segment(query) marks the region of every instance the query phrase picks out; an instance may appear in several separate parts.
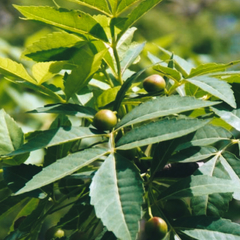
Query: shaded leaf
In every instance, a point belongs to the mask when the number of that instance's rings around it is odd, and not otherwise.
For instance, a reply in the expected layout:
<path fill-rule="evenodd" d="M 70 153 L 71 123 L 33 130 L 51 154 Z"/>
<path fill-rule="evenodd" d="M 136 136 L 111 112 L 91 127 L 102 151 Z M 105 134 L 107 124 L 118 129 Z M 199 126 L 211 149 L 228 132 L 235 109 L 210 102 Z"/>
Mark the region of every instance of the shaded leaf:
<path fill-rule="evenodd" d="M 91 118 L 96 114 L 96 110 L 95 109 L 83 106 L 81 106 L 78 104 L 66 103 L 68 104 L 62 104 L 56 103 L 58 104 L 53 104 L 45 105 L 44 107 L 40 107 L 27 113 L 50 113 L 59 114 L 70 115 L 78 117 L 87 118 Z"/>
<path fill-rule="evenodd" d="M 207 159 L 208 158 L 216 154 L 217 153 L 217 149 L 211 146 L 207 146 L 209 147 L 191 147 L 183 150 L 179 152 L 172 156 L 169 160 L 169 162 L 179 162 L 183 163 L 190 162 L 194 162 Z"/>
<path fill-rule="evenodd" d="M 101 132 L 96 131 L 98 130 L 87 128 L 89 127 L 59 127 L 61 128 L 46 130 L 41 132 L 34 137 L 30 139 L 27 143 L 23 145 L 18 149 L 9 154 L 8 155 L 8 156 L 12 156 L 29 152 L 39 149 L 53 146 L 77 140 L 88 137 L 92 137 L 97 136 L 96 134 Z"/>
<path fill-rule="evenodd" d="M 64 177 L 73 173 L 83 167 L 88 165 L 99 158 L 107 153 L 107 149 L 101 148 L 90 148 L 92 149 L 88 149 L 75 153 L 69 155 L 44 168 L 43 169 L 43 170 L 34 176 L 31 180 L 26 183 L 25 187 L 24 187 L 15 193 L 16 195 L 31 191 L 40 188 L 58 180 Z"/>
<path fill-rule="evenodd" d="M 185 96 L 187 97 L 175 96 L 168 97 L 157 97 L 154 99 L 141 104 L 133 109 L 133 110 L 123 117 L 121 121 L 116 125 L 115 129 L 142 122 L 144 121 L 178 113 L 195 109 L 199 108 L 206 107 L 218 104 L 218 102 L 213 102 L 200 100 L 193 97 Z"/>
<path fill-rule="evenodd" d="M 108 42 L 106 34 L 101 26 L 93 17 L 86 13 L 81 11 L 73 10 L 69 10 L 61 8 L 57 9 L 51 7 L 45 6 L 21 6 L 13 5 L 17 10 L 29 20 L 33 20 L 40 21 L 53 26 L 72 32 L 82 34 L 89 34 L 96 38 L 100 39 L 104 41 Z"/>
<path fill-rule="evenodd" d="M 236 108 L 236 104 L 233 92 L 231 89 L 231 86 L 227 83 L 223 81 L 216 78 L 209 77 L 203 76 L 199 76 L 201 77 L 196 77 L 187 79 L 185 80 L 197 86 L 208 93 L 222 100 L 230 105 L 231 107 Z"/>
<path fill-rule="evenodd" d="M 91 204 L 94 206 L 97 217 L 100 218 L 109 231 L 113 232 L 117 238 L 128 240 L 135 240 L 139 229 L 139 225 L 138 223 L 141 217 L 141 206 L 143 202 L 143 191 L 142 180 L 136 167 L 128 160 L 119 155 L 113 155 L 111 154 L 105 161 L 95 175 L 92 181 L 90 188 Z"/>
<path fill-rule="evenodd" d="M 141 0 L 127 0 L 123 1 L 119 1 L 121 2 L 119 3 L 117 9 L 117 13 L 118 15 L 125 11 L 129 8 L 134 4 L 140 1 Z"/>

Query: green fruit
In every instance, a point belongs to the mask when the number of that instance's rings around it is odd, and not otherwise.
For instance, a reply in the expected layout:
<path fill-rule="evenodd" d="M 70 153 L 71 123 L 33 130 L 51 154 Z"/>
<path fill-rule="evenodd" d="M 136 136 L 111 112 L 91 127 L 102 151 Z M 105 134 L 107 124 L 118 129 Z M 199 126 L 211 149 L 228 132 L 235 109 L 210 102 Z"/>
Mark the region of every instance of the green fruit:
<path fill-rule="evenodd" d="M 102 131 L 108 130 L 112 130 L 112 129 L 117 123 L 117 119 L 116 114 L 112 111 L 107 109 L 103 109 L 99 111 L 95 114 L 93 121 L 93 126 L 100 130 L 104 130 Z"/>
<path fill-rule="evenodd" d="M 146 222 L 145 227 L 145 232 L 148 238 L 152 240 L 158 240 L 163 239 L 166 235 L 168 231 L 168 227 L 166 223 L 162 218 L 158 217 L 152 217 Z"/>
<path fill-rule="evenodd" d="M 166 85 L 166 83 L 163 77 L 159 75 L 155 74 L 154 74 L 144 79 L 143 83 L 143 87 L 147 92 L 152 93 L 150 92 L 155 92 L 160 91 L 164 89 Z"/>
<path fill-rule="evenodd" d="M 175 219 L 181 217 L 183 217 L 187 212 L 188 211 L 186 203 L 180 199 L 172 199 L 170 200 L 169 200 L 165 203 L 164 208 L 165 213 L 171 218 Z"/>
<path fill-rule="evenodd" d="M 63 230 L 57 227 L 52 227 L 48 229 L 45 234 L 45 240 L 53 240 L 58 239 L 64 237 L 65 234 Z"/>

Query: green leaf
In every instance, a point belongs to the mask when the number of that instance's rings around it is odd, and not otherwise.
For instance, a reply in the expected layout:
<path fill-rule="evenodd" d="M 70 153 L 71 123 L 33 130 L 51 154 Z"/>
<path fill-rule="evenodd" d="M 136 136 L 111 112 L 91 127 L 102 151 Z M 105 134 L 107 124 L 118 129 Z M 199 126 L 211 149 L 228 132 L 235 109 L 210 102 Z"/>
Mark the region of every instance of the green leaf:
<path fill-rule="evenodd" d="M 89 34 L 94 37 L 102 40 L 108 42 L 106 34 L 101 26 L 93 17 L 86 13 L 81 11 L 73 10 L 69 10 L 62 8 L 56 9 L 51 7 L 43 6 L 21 6 L 13 5 L 21 14 L 25 16 L 27 20 L 34 20 L 42 22 L 68 31 L 80 34 Z"/>
<path fill-rule="evenodd" d="M 120 64 L 121 64 L 121 73 L 123 74 L 128 68 L 133 63 L 138 56 L 139 58 L 139 56 L 143 49 L 145 45 L 145 43 L 141 43 L 143 44 L 137 44 L 131 45 L 131 46 L 125 54 L 125 55 Z"/>
<path fill-rule="evenodd" d="M 102 12 L 107 15 L 111 15 L 111 12 L 108 5 L 107 1 L 105 0 L 98 1 L 94 0 L 67 0 L 81 5 L 87 6 L 88 7 L 99 11 Z"/>
<path fill-rule="evenodd" d="M 103 92 L 103 93 L 98 96 L 97 100 L 97 104 L 98 108 L 102 108 L 107 105 L 113 102 L 114 102 L 115 99 L 118 93 L 121 86 L 117 86 L 117 87 L 110 88 L 104 91 Z"/>
<path fill-rule="evenodd" d="M 209 63 L 202 64 L 198 66 L 197 67 L 192 69 L 188 77 L 189 78 L 193 78 L 191 77 L 207 74 L 214 72 L 222 71 L 229 67 L 239 63 L 239 61 L 236 61 L 225 64 Z"/>
<path fill-rule="evenodd" d="M 173 79 L 177 81 L 180 81 L 182 77 L 181 76 L 181 75 L 177 70 L 167 67 L 161 65 L 157 65 L 153 68 L 157 71 L 160 72 L 161 75 L 168 78 Z"/>
<path fill-rule="evenodd" d="M 75 93 L 79 91 L 84 87 L 85 87 L 90 80 L 90 79 L 93 75 L 99 68 L 102 62 L 102 60 L 107 50 L 107 49 L 102 50 L 102 51 L 95 54 L 91 51 L 90 46 L 87 48 L 83 48 L 79 50 L 78 55 L 77 53 L 75 57 L 74 56 L 73 63 L 75 62 L 79 66 L 72 70 L 71 74 L 68 75 L 64 83 L 65 87 L 64 91 L 65 91 L 68 100 Z"/>
<path fill-rule="evenodd" d="M 0 109 L 0 155 L 4 155 L 9 153 L 21 147 L 23 143 L 24 139 L 24 135 L 21 129 L 13 119 L 2 109 L 1 111 Z"/>
<path fill-rule="evenodd" d="M 199 217 L 194 217 L 182 218 L 174 222 L 174 226 L 177 230 L 182 232 L 188 236 L 195 239 L 208 240 L 217 240 L 221 239 L 228 240 L 239 240 L 240 238 L 240 225 L 236 223 L 234 223 L 227 219 L 224 219 L 215 217 L 197 216 Z"/>
<path fill-rule="evenodd" d="M 129 8 L 136 3 L 140 1 L 141 0 L 126 0 L 124 1 L 120 1 L 119 5 L 118 3 L 117 11 L 117 15 L 119 15 L 123 12 L 127 10 Z"/>
<path fill-rule="evenodd" d="M 134 74 L 126 80 L 123 84 L 121 88 L 118 92 L 118 93 L 114 102 L 114 106 L 113 109 L 114 111 L 118 111 L 119 107 L 120 107 L 123 100 L 128 90 L 131 86 L 144 71 L 146 71 L 146 69 L 144 69 Z"/>
<path fill-rule="evenodd" d="M 62 31 L 60 32 L 55 32 L 48 34 L 37 41 L 32 43 L 31 45 L 27 47 L 25 51 L 23 53 L 24 56 L 26 56 L 31 59 L 38 62 L 48 61 L 61 60 L 68 60 L 73 55 L 77 48 L 78 46 L 78 48 L 83 45 L 86 44 L 86 40 L 83 38 L 79 36 Z"/>
<path fill-rule="evenodd" d="M 211 106 L 220 103 L 218 102 L 214 102 L 206 101 L 187 96 L 186 97 L 176 96 L 172 96 L 166 97 L 157 97 L 154 99 L 141 104 L 133 109 L 133 110 L 123 117 L 121 121 L 117 124 L 116 129 L 118 128 L 127 126 L 156 118 L 170 115 L 195 109 L 200 108 Z"/>
<path fill-rule="evenodd" d="M 118 36 L 119 39 L 123 33 L 132 25 L 140 18 L 155 6 L 163 0 L 154 0 L 148 1 L 150 0 L 146 0 L 142 2 L 128 15 L 128 16 L 123 28 L 121 32 Z"/>
<path fill-rule="evenodd" d="M 20 64 L 10 59 L 0 57 L 0 73 L 4 75 L 6 77 L 11 79 L 12 80 L 22 80 L 36 84 L 36 82 L 28 73 L 22 64 Z"/>
<path fill-rule="evenodd" d="M 194 66 L 189 62 L 188 62 L 184 59 L 180 57 L 179 56 L 174 54 L 171 52 L 170 52 L 163 48 L 158 46 L 158 47 L 170 60 L 172 57 L 173 63 L 174 61 L 175 66 L 182 74 L 185 78 L 189 75 L 191 71 Z"/>
<path fill-rule="evenodd" d="M 159 199 L 164 200 L 169 199 L 198 196 L 207 195 L 215 193 L 229 193 L 237 191 L 239 192 L 240 190 L 240 186 L 235 181 L 218 178 L 205 175 L 200 175 L 196 176 L 191 176 L 183 179 L 174 184 L 173 184 L 159 195 Z"/>
<path fill-rule="evenodd" d="M 15 195 L 21 194 L 27 192 L 40 188 L 56 181 L 64 177 L 73 173 L 81 168 L 90 164 L 99 158 L 107 153 L 107 149 L 101 148 L 90 148 L 92 149 L 88 149 L 75 153 L 69 155 L 44 168 L 43 169 L 42 171 L 37 174 L 29 181 L 28 181 L 24 187 L 15 193 Z"/>
<path fill-rule="evenodd" d="M 224 215 L 228 209 L 229 205 L 229 203 L 232 199 L 232 193 L 215 193 L 210 195 L 202 196 L 194 196 L 191 200 L 191 207 L 193 215 L 202 215 L 215 216 L 219 217 L 224 216 Z M 216 177 L 220 179 L 230 179 L 230 178 L 226 170 L 225 170 L 221 160 L 221 155 L 217 155 L 203 165 L 196 171 L 195 171 L 194 175 L 206 175 Z"/>
<path fill-rule="evenodd" d="M 154 143 L 168 140 L 180 137 L 188 134 L 195 131 L 206 124 L 207 124 L 208 120 L 190 119 L 165 119 L 163 120 L 149 123 L 133 129 L 127 133 L 117 141 L 116 146 L 117 149 L 129 149 L 146 145 Z"/>
<path fill-rule="evenodd" d="M 141 178 L 139 172 L 133 164 L 128 160 L 119 155 L 113 155 L 111 154 L 105 161 L 94 176 L 90 188 L 91 205 L 94 205 L 96 216 L 102 220 L 103 225 L 105 225 L 109 231 L 113 232 L 117 238 L 127 240 L 135 240 L 139 229 L 139 221 L 141 217 L 141 206 L 143 202 L 143 187 Z"/>
<path fill-rule="evenodd" d="M 203 90 L 216 97 L 224 101 L 234 108 L 236 108 L 236 104 L 233 92 L 231 89 L 231 86 L 227 83 L 223 81 L 216 78 L 209 77 L 205 76 L 199 76 L 201 77 L 196 77 L 187 79 L 185 80 L 197 86 Z"/>
<path fill-rule="evenodd" d="M 190 162 L 194 162 L 207 159 L 208 158 L 216 154 L 217 153 L 217 149 L 211 146 L 207 146 L 209 147 L 191 147 L 183 150 L 179 152 L 172 156 L 169 160 L 169 162 L 179 162 L 183 163 Z"/>
<path fill-rule="evenodd" d="M 96 114 L 96 110 L 92 108 L 87 107 L 78 105 L 79 104 L 66 103 L 68 104 L 61 104 L 57 103 L 59 104 L 53 104 L 45 105 L 44 107 L 40 107 L 34 110 L 30 111 L 27 112 L 30 113 L 50 113 L 59 114 L 70 115 L 83 118 L 94 118 L 92 117 Z"/>
<path fill-rule="evenodd" d="M 198 129 L 196 132 L 185 137 L 186 138 L 182 140 L 182 144 L 177 148 L 178 152 L 179 150 L 188 148 L 192 146 L 205 146 L 213 144 L 219 141 L 226 140 L 230 140 L 228 139 L 232 138 L 232 134 L 227 130 L 224 128 L 218 126 L 210 125 L 212 124 L 208 124 Z"/>
<path fill-rule="evenodd" d="M 225 108 L 221 106 L 222 107 L 216 108 L 212 108 L 212 109 L 214 112 L 216 114 L 227 123 L 237 130 L 240 131 L 240 109 L 236 109 L 232 110 L 232 111 L 227 108 Z"/>
<path fill-rule="evenodd" d="M 42 62 L 34 64 L 32 68 L 32 72 L 33 76 L 37 81 L 38 84 L 40 85 L 46 81 L 49 80 L 60 72 L 61 70 L 66 69 L 73 69 L 74 67 L 75 66 L 71 65 L 64 61 L 52 61 L 50 62 Z"/>
<path fill-rule="evenodd" d="M 220 157 L 220 159 L 221 163 L 228 174 L 232 180 L 236 181 L 236 182 L 240 183 L 240 168 L 239 170 L 240 159 L 236 157 L 233 153 L 225 151 Z M 235 191 L 233 195 L 235 199 L 240 200 L 240 193 Z"/>
<path fill-rule="evenodd" d="M 10 167 L 5 167 L 3 173 L 4 180 L 5 180 L 8 185 L 8 186 L 13 192 L 14 193 L 16 192 L 23 187 L 24 187 L 25 183 L 29 181 L 33 176 L 34 175 L 40 172 L 42 168 L 34 165 L 30 165 L 22 164 L 21 165 Z M 41 199 L 46 197 L 47 195 L 46 193 L 40 190 L 35 190 L 35 191 L 27 195 L 31 197 L 41 198 Z"/>
<path fill-rule="evenodd" d="M 14 151 L 7 155 L 8 156 L 13 156 L 24 153 L 33 151 L 39 149 L 53 146 L 65 143 L 70 142 L 84 138 L 102 136 L 101 133 L 94 129 L 91 129 L 87 127 L 61 127 L 59 128 L 42 131 L 32 138 L 25 144 L 15 151 Z"/>

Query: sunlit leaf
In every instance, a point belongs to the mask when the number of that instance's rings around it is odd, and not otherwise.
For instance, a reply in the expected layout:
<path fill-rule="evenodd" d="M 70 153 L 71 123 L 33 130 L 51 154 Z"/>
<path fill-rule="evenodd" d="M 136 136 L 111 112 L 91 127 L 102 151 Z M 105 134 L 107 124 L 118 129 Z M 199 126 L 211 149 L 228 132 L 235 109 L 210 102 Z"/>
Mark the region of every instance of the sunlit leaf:
<path fill-rule="evenodd" d="M 89 34 L 96 38 L 100 39 L 107 42 L 108 40 L 106 35 L 103 29 L 100 24 L 96 22 L 93 17 L 86 13 L 78 10 L 69 10 L 62 8 L 56 9 L 51 7 L 45 6 L 21 6 L 13 5 L 19 12 L 25 16 L 27 20 L 34 20 L 42 22 L 71 32 L 82 34 Z"/>
<path fill-rule="evenodd" d="M 128 240 L 135 240 L 139 229 L 139 225 L 138 223 L 141 217 L 141 207 L 143 200 L 143 191 L 142 180 L 136 167 L 128 160 L 118 155 L 110 155 L 105 161 L 94 176 L 90 188 L 91 204 L 94 206 L 97 217 L 100 218 L 109 231 L 112 231 L 118 238 Z"/>
<path fill-rule="evenodd" d="M 134 124 L 148 120 L 170 115 L 199 108 L 211 106 L 219 103 L 217 102 L 213 102 L 200 100 L 192 97 L 187 96 L 185 97 L 175 96 L 171 96 L 169 97 L 158 97 L 155 99 L 146 102 L 134 108 L 133 110 L 123 117 L 121 121 L 117 124 L 116 128 L 118 128 Z"/>
<path fill-rule="evenodd" d="M 16 195 L 31 191 L 42 187 L 58 180 L 64 177 L 73 173 L 83 167 L 88 165 L 99 158 L 107 153 L 107 149 L 101 148 L 90 148 L 92 149 L 88 149 L 75 153 L 69 155 L 42 169 L 42 171 L 35 175 L 31 180 L 27 182 L 25 186 L 15 193 L 15 195 Z"/>
<path fill-rule="evenodd" d="M 230 85 L 224 81 L 220 80 L 216 78 L 208 77 L 204 76 L 200 76 L 198 77 L 188 78 L 187 81 L 197 86 L 208 93 L 222 100 L 227 103 L 234 108 L 236 108 L 236 104 L 234 95 Z"/>
<path fill-rule="evenodd" d="M 22 80 L 36 84 L 36 82 L 28 73 L 22 64 L 16 62 L 10 59 L 0 57 L 0 73 L 6 77 L 11 79 L 12 80 Z"/>
<path fill-rule="evenodd" d="M 116 146 L 117 149 L 130 149 L 136 147 L 142 146 L 172 139 L 180 137 L 188 134 L 195 131 L 206 124 L 207 124 L 208 120 L 188 119 L 165 119 L 161 121 L 152 122 L 133 129 L 127 133 L 117 141 Z"/>

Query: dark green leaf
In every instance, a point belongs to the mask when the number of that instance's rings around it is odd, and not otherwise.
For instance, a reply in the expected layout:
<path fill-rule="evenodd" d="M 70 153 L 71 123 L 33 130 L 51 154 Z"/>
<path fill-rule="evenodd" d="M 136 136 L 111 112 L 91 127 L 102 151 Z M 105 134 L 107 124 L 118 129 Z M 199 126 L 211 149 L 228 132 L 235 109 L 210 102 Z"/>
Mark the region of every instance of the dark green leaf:
<path fill-rule="evenodd" d="M 231 222 L 230 220 L 213 217 L 200 216 L 198 217 L 191 217 L 182 219 L 182 218 L 176 221 L 175 220 L 174 226 L 177 230 L 182 232 L 192 238 L 202 240 L 217 240 L 221 239 L 228 240 L 239 240 L 240 238 L 240 225 L 236 223 Z"/>
<path fill-rule="evenodd" d="M 97 130 L 86 127 L 59 127 L 61 128 L 46 130 L 41 132 L 37 135 L 31 139 L 25 144 L 23 145 L 18 149 L 7 155 L 8 156 L 13 156 L 21 154 L 43 148 L 58 145 L 64 143 L 70 142 L 84 138 L 89 137 L 95 137 L 99 133 L 101 137 L 101 134 Z"/>
<path fill-rule="evenodd" d="M 31 180 L 26 183 L 25 187 L 24 187 L 14 194 L 20 194 L 34 190 L 42 187 L 58 180 L 64 177 L 73 173 L 83 167 L 86 166 L 99 158 L 107 153 L 108 150 L 103 148 L 90 148 L 92 149 L 88 149 L 75 153 L 69 155 L 44 168 L 43 169 L 43 170 L 34 176 Z"/>
<path fill-rule="evenodd" d="M 176 183 L 172 185 L 160 194 L 159 199 L 163 200 L 170 199 L 186 197 L 198 196 L 207 195 L 215 193 L 229 193 L 237 191 L 239 192 L 240 190 L 240 186 L 235 181 L 222 179 L 220 178 L 212 177 L 205 175 L 199 175 L 197 176 L 191 176 L 179 181 Z"/>
<path fill-rule="evenodd" d="M 135 128 L 129 132 L 124 135 L 116 144 L 117 149 L 129 149 L 146 145 L 154 143 L 168 140 L 180 137 L 188 134 L 195 131 L 199 128 L 207 124 L 208 120 L 188 119 L 163 119 L 165 120 L 149 123 Z"/>
<path fill-rule="evenodd" d="M 186 97 L 174 96 L 170 96 L 168 97 L 157 97 L 154 99 L 146 102 L 136 107 L 126 115 L 125 115 L 121 121 L 117 124 L 116 129 L 122 127 L 142 122 L 148 120 L 179 113 L 195 109 L 211 106 L 220 103 L 218 102 L 214 102 L 206 101 L 187 96 Z"/>
<path fill-rule="evenodd" d="M 53 104 L 45 105 L 44 107 L 40 107 L 34 110 L 30 111 L 27 112 L 30 113 L 50 113 L 59 114 L 70 115 L 78 117 L 92 118 L 96 113 L 96 110 L 93 109 L 88 107 L 77 105 L 79 104 L 66 103 L 68 104 L 63 104 L 57 103 L 59 104 Z"/>

